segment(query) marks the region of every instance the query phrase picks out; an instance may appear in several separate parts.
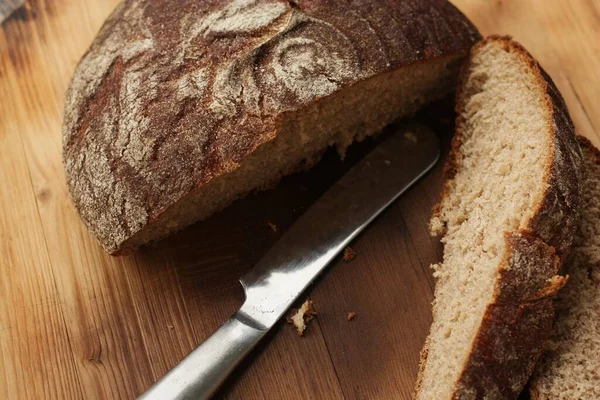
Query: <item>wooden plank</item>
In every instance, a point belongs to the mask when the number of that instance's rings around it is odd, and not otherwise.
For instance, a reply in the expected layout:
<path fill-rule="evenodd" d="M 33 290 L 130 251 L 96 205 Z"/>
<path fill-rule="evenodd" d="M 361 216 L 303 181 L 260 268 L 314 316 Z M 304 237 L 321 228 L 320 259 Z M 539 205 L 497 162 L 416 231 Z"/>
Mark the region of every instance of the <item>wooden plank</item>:
<path fill-rule="evenodd" d="M 60 299 L 58 295 L 35 198 L 45 196 L 32 185 L 20 135 L 18 121 L 11 117 L 21 112 L 17 103 L 9 101 L 18 89 L 15 84 L 17 78 L 13 70 L 9 67 L 7 58 L 1 57 L 0 62 L 0 74 L 3 83 L 0 87 L 0 146 L 2 153 L 0 160 L 0 180 L 2 187 L 0 194 L 0 316 L 0 398 L 37 398 L 60 399 L 81 397 L 81 387 L 74 365 L 73 356 Z M 8 44 L 4 36 L 0 34 L 0 49 L 6 49 Z"/>
<path fill-rule="evenodd" d="M 68 199 L 61 162 L 60 128 L 65 89 L 74 66 L 117 0 L 103 1 L 60 0 L 36 0 L 0 28 L 0 156 L 0 176 L 4 189 L 0 193 L 0 368 L 0 398 L 133 398 L 221 324 L 243 301 L 237 278 L 255 263 L 307 206 L 317 198 L 353 160 L 352 156 L 342 164 L 330 156 L 312 172 L 288 178 L 276 190 L 256 195 L 160 244 L 126 258 L 107 257 L 82 226 Z M 440 181 L 439 169 L 385 214 L 354 244 L 359 256 L 349 264 L 338 262 L 311 291 L 321 316 L 309 327 L 305 338 L 298 338 L 291 327 L 281 323 L 221 391 L 217 398 L 277 399 L 410 398 L 419 352 L 429 326 L 432 277 L 427 265 L 440 259 L 440 245 L 426 233 L 429 208 L 436 200 Z M 600 52 L 600 4 L 591 0 L 566 1 L 556 0 L 453 0 L 486 33 L 509 33 L 525 45 L 541 62 L 563 93 L 578 131 L 600 144 L 599 80 Z M 427 123 L 439 119 L 438 112 L 422 116 Z M 355 149 L 354 160 L 368 148 L 368 143 Z M 268 230 L 267 221 L 279 225 L 277 234 Z M 348 323 L 346 313 L 355 310 L 357 319 Z"/>

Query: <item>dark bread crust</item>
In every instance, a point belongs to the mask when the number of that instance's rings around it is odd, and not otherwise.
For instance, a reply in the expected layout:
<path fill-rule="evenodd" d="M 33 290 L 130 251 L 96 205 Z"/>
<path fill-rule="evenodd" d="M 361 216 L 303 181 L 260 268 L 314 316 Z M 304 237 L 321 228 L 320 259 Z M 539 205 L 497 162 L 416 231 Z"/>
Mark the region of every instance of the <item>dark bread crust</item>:
<path fill-rule="evenodd" d="M 547 370 L 545 364 L 544 356 L 543 355 L 536 367 L 534 375 L 529 383 L 529 392 L 531 400 L 550 400 L 553 398 L 551 394 L 547 393 L 543 393 L 543 389 L 537 386 L 540 384 L 535 380 L 544 374 L 539 372 L 542 371 Z M 600 150 L 594 146 L 592 142 L 588 138 L 581 136 L 577 136 L 578 141 L 583 153 L 583 157 L 589 157 L 590 161 L 600 166 Z M 569 265 L 571 262 L 575 262 L 576 257 L 576 251 L 574 251 L 566 261 Z M 594 173 L 594 171 L 588 169 L 587 174 Z M 552 335 L 550 335 L 549 342 L 553 341 Z M 585 213 L 583 211 L 582 218 L 582 223 Z M 573 272 L 573 266 L 568 270 Z M 577 264 L 578 267 L 581 267 L 581 264 Z M 582 207 L 586 207 L 585 203 Z M 585 185 L 590 183 L 584 183 Z M 545 349 L 547 352 L 548 348 Z"/>
<path fill-rule="evenodd" d="M 362 1 L 349 4 L 332 1 L 305 1 L 260 0 L 243 6 L 241 2 L 176 0 L 124 0 L 108 19 L 75 71 L 67 96 L 63 129 L 63 156 L 69 190 L 75 206 L 85 223 L 110 253 L 118 252 L 127 240 L 155 221 L 166 211 L 198 188 L 237 169 L 251 153 L 277 137 L 279 124 L 286 115 L 300 113 L 312 104 L 356 83 L 411 65 L 456 55 L 463 57 L 480 36 L 476 29 L 455 7 L 445 0 Z"/>
<path fill-rule="evenodd" d="M 524 48 L 507 36 L 490 36 L 473 47 L 472 54 L 491 42 L 499 43 L 506 51 L 512 52 L 522 58 L 537 77 L 537 82 L 546 94 L 546 110 L 548 120 L 553 122 L 553 128 L 549 133 L 553 147 L 543 180 L 547 183 L 547 188 L 532 219 L 518 232 L 505 232 L 506 253 L 496 279 L 495 298 L 488 306 L 461 376 L 456 383 L 453 398 L 516 398 L 532 373 L 535 363 L 543 351 L 542 345 L 550 333 L 554 312 L 552 301 L 567 280 L 559 275 L 562 262 L 567 255 L 573 240 L 580 209 L 580 187 L 582 156 L 568 111 L 561 95 L 549 76 Z M 459 167 L 460 147 L 462 143 L 461 120 L 466 97 L 463 84 L 467 83 L 470 61 L 463 66 L 458 84 L 456 108 L 457 116 L 457 128 L 445 170 L 445 180 L 441 203 L 434 207 L 433 217 L 439 217 L 442 204 L 450 189 L 449 181 L 454 178 Z M 427 341 L 421 355 L 421 365 L 415 391 L 420 391 L 428 354 Z"/>
<path fill-rule="evenodd" d="M 568 279 L 559 275 L 560 261 L 554 248 L 535 237 L 514 232 L 504 234 L 507 247 L 503 262 L 498 272 L 499 277 L 495 292 L 495 302 L 489 305 L 478 333 L 470 357 L 467 361 L 462 376 L 457 382 L 453 398 L 457 399 L 466 398 L 516 398 L 525 384 L 543 350 L 543 343 L 551 331 L 554 312 L 552 301 Z M 416 387 L 417 394 L 421 387 L 428 351 L 428 340 L 421 352 L 421 360 Z"/>
<path fill-rule="evenodd" d="M 489 305 L 478 333 L 471 354 L 457 383 L 454 397 L 458 399 L 467 393 L 476 393 L 476 398 L 487 396 L 491 398 L 516 398 L 526 383 L 543 349 L 543 345 L 551 330 L 554 311 L 552 301 L 566 282 L 566 278 L 559 275 L 560 261 L 553 248 L 536 237 L 514 233 L 506 233 L 507 250 L 503 264 L 499 270 L 494 302 Z"/>

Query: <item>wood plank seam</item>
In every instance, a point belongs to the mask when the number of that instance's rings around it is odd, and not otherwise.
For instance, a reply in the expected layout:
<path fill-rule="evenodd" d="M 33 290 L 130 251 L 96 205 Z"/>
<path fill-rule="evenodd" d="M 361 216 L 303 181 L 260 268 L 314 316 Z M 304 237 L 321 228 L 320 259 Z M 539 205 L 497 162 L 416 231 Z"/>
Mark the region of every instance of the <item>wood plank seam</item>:
<path fill-rule="evenodd" d="M 337 380 L 338 385 L 342 394 L 342 399 L 345 400 L 347 397 L 344 386 L 343 386 L 339 376 L 338 369 L 333 358 L 328 344 L 325 336 L 321 328 L 318 318 L 313 321 L 315 321 L 318 328 L 319 335 L 321 336 L 326 348 L 327 353 Z"/>
<path fill-rule="evenodd" d="M 578 102 L 587 120 L 594 130 L 596 134 L 598 131 L 589 115 L 587 110 L 582 101 L 570 78 L 566 73 L 565 75 L 566 79 L 574 94 L 576 99 Z"/>

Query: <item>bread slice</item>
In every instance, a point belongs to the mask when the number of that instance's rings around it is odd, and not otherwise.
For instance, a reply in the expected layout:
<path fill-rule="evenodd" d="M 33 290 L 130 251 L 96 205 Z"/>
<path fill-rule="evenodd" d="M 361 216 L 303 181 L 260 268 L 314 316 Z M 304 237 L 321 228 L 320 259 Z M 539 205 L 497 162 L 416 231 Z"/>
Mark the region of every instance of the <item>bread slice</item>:
<path fill-rule="evenodd" d="M 63 156 L 69 190 L 77 212 L 109 253 L 118 253 L 157 240 L 221 209 L 251 191 L 271 186 L 282 176 L 312 164 L 328 146 L 336 145 L 342 153 L 351 142 L 376 133 L 397 118 L 412 114 L 423 105 L 453 92 L 461 63 L 479 37 L 477 30 L 455 7 L 445 0 L 425 0 L 338 2 L 259 0 L 251 1 L 135 0 L 122 2 L 106 22 L 75 71 L 67 96 L 63 133 Z"/>
<path fill-rule="evenodd" d="M 541 351 L 543 342 L 550 329 L 553 316 L 552 300 L 566 279 L 558 274 L 561 261 L 571 245 L 578 215 L 581 154 L 565 104 L 553 83 L 525 49 L 508 37 L 492 36 L 475 45 L 461 73 L 457 95 L 457 128 L 447 166 L 442 202 L 436 207 L 431 223 L 432 233 L 443 236 L 444 250 L 443 262 L 433 266 L 437 280 L 431 329 L 423 350 L 416 395 L 418 399 L 493 399 L 516 398 L 526 382 Z"/>
<path fill-rule="evenodd" d="M 565 271 L 569 276 L 568 282 L 557 297 L 555 325 L 547 347 L 550 351 L 544 354 L 537 365 L 530 384 L 531 400 L 595 400 L 600 399 L 600 152 L 586 138 L 580 138 L 584 159 L 584 176 L 582 188 L 582 210 L 580 223 L 576 234 L 572 252 L 565 264 Z"/>

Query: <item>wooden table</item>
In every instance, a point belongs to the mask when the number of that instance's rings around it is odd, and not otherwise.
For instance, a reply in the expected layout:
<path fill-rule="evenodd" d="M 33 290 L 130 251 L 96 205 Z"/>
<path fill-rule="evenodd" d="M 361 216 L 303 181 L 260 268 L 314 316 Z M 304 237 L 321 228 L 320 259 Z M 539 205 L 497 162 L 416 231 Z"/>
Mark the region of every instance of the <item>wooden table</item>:
<path fill-rule="evenodd" d="M 61 162 L 60 124 L 65 90 L 71 73 L 102 22 L 115 5 L 116 0 L 33 0 L 3 23 L 0 33 L 0 346 L 0 399 L 104 399 L 131 398 L 144 390 L 222 323 L 242 302 L 242 292 L 237 281 L 317 197 L 372 144 L 354 146 L 349 159 L 342 163 L 330 154 L 313 171 L 286 178 L 278 188 L 249 198 L 160 244 L 123 259 L 107 256 L 83 227 L 69 202 Z M 351 263 L 336 262 L 309 292 L 320 314 L 301 339 L 287 324 L 280 324 L 221 391 L 217 398 L 249 399 L 410 399 L 418 362 L 418 354 L 429 327 L 433 280 L 428 265 L 441 259 L 441 246 L 426 233 L 429 208 L 435 203 L 440 184 L 440 167 L 377 220 L 353 245 L 358 255 Z M 565 97 L 578 131 L 600 146 L 600 2 L 590 0 L 454 0 L 484 33 L 509 33 L 524 44 L 549 72 Z M 452 129 L 440 115 L 452 118 L 450 106 L 442 103 L 420 115 L 448 139 Z M 356 312 L 355 320 L 347 322 L 347 312 Z M 278 225 L 277 233 L 269 230 L 268 222 Z"/>

